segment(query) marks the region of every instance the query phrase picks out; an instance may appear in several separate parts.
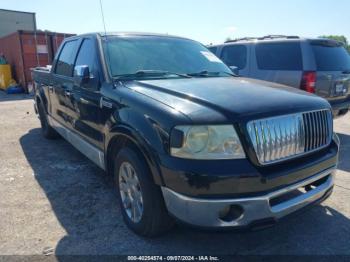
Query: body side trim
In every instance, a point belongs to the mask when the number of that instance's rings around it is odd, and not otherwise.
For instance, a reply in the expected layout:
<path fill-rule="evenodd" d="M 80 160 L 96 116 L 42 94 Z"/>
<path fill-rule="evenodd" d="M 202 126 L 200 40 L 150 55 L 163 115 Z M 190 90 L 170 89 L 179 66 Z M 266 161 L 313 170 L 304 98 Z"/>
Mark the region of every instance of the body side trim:
<path fill-rule="evenodd" d="M 104 158 L 104 153 L 100 150 L 83 139 L 73 132 L 48 115 L 48 120 L 51 126 L 63 137 L 69 142 L 77 149 L 83 154 L 97 165 L 104 170 L 106 170 Z"/>

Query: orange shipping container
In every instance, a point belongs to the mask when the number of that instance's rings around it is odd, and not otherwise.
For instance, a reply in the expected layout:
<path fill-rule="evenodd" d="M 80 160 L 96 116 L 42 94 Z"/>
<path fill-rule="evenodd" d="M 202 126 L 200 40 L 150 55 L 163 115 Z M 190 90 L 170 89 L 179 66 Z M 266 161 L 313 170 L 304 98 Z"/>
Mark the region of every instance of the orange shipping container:
<path fill-rule="evenodd" d="M 7 36 L 0 38 L 0 53 L 4 54 L 9 64 L 11 65 L 13 77 L 27 92 L 28 90 L 28 86 L 32 81 L 30 68 L 38 66 L 45 66 L 52 63 L 55 54 L 63 40 L 67 37 L 74 36 L 74 34 L 69 34 L 53 32 L 39 31 L 18 31 Z"/>

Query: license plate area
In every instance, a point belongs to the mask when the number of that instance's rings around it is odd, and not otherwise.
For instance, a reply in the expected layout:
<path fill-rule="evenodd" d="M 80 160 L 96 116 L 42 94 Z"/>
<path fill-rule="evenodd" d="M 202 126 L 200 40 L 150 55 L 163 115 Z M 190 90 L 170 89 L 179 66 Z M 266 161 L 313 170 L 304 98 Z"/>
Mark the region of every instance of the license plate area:
<path fill-rule="evenodd" d="M 335 82 L 334 89 L 334 93 L 333 91 L 334 96 L 345 96 L 347 94 L 348 90 L 344 82 L 337 82 L 336 84 Z"/>

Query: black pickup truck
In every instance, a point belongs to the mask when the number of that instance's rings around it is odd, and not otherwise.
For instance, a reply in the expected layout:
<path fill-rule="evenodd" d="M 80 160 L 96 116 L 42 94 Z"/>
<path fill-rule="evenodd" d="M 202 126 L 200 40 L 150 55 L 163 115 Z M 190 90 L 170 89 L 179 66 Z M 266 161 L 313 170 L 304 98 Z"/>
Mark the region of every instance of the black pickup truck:
<path fill-rule="evenodd" d="M 134 33 L 96 33 L 67 38 L 61 46 L 50 69 L 40 68 L 32 70 L 35 83 L 35 108 L 39 115 L 43 135 L 48 138 L 63 137 L 104 170 L 114 176 L 123 217 L 127 225 L 138 234 L 146 236 L 157 235 L 169 229 L 176 219 L 187 224 L 208 228 L 258 228 L 268 226 L 283 217 L 310 204 L 322 201 L 331 194 L 338 157 L 339 141 L 333 130 L 331 108 L 326 100 L 296 89 L 272 83 L 238 77 L 224 64 L 201 44 L 192 40 L 166 35 Z"/>

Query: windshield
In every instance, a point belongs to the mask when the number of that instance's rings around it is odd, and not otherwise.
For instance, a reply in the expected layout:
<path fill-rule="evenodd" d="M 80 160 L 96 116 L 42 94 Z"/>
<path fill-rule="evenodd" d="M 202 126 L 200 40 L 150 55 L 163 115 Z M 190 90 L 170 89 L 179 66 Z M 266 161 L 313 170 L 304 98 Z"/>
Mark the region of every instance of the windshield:
<path fill-rule="evenodd" d="M 130 36 L 124 37 L 110 36 L 104 43 L 104 51 L 106 59 L 110 72 L 113 77 L 124 76 L 128 76 L 132 75 L 136 77 L 183 77 L 180 75 L 203 76 L 228 76 L 232 75 L 231 70 L 219 59 L 201 44 L 191 40 L 171 37 L 151 36 Z M 154 74 L 158 72 L 169 72 L 169 74 Z M 151 74 L 146 73 L 151 72 Z"/>
<path fill-rule="evenodd" d="M 343 46 L 339 45 L 329 45 L 322 43 L 312 43 L 312 47 L 315 57 L 318 71 L 341 71 L 350 70 L 350 56 Z"/>

